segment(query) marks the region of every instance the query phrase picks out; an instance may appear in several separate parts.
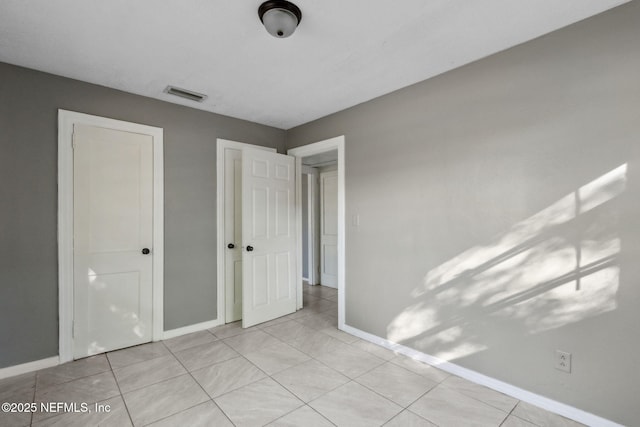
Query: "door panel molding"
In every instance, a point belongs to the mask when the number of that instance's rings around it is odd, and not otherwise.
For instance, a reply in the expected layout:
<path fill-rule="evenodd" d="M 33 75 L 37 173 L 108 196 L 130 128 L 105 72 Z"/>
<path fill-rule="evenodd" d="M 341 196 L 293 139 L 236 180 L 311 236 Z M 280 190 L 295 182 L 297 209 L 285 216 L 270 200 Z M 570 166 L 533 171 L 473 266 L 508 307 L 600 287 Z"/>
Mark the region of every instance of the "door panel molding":
<path fill-rule="evenodd" d="M 73 360 L 73 289 L 74 283 L 73 260 L 73 227 L 74 221 L 73 198 L 74 194 L 73 167 L 73 135 L 74 125 L 79 124 L 106 128 L 149 135 L 153 138 L 153 244 L 154 253 L 152 273 L 153 287 L 152 304 L 153 308 L 152 327 L 152 340 L 157 341 L 163 339 L 164 331 L 163 317 L 164 311 L 163 297 L 164 291 L 163 277 L 164 273 L 164 216 L 163 129 L 155 127 L 59 109 L 58 114 L 58 257 L 59 331 L 59 354 L 60 364 Z"/>
<path fill-rule="evenodd" d="M 345 275 L 346 271 L 345 254 L 345 136 L 336 137 L 291 149 L 287 153 L 296 157 L 296 215 L 298 247 L 297 253 L 302 255 L 302 236 L 301 179 L 302 158 L 308 156 L 334 150 L 338 150 L 338 266 L 338 329 L 345 329 Z M 299 284 L 297 288 L 298 300 L 298 308 L 302 308 L 302 256 L 297 258 L 297 279 Z"/>

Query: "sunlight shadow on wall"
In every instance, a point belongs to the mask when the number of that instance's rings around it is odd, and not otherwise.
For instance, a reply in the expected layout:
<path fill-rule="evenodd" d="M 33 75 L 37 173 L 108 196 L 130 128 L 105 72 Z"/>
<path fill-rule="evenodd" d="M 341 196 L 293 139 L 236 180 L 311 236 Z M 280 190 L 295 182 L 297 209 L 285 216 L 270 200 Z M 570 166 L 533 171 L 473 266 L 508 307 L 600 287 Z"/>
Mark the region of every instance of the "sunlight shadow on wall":
<path fill-rule="evenodd" d="M 387 328 L 387 338 L 394 342 L 417 341 L 421 347 L 430 349 L 434 355 L 446 360 L 458 358 L 486 349 L 488 345 L 475 337 L 473 324 L 506 321 L 521 323 L 526 331 L 533 334 L 567 325 L 615 309 L 619 278 L 618 255 L 620 251 L 620 239 L 617 233 L 615 209 L 607 208 L 610 203 L 624 192 L 628 165 L 624 164 L 574 191 L 533 216 L 514 225 L 509 232 L 487 245 L 471 248 L 428 272 L 423 285 L 411 291 L 412 298 L 419 301 L 406 309 L 395 318 Z"/>

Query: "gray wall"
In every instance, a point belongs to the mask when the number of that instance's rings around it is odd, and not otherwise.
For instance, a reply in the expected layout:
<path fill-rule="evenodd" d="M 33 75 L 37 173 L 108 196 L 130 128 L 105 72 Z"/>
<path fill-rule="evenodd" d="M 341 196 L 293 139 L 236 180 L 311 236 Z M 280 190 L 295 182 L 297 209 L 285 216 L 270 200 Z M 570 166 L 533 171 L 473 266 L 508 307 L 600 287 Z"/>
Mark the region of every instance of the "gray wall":
<path fill-rule="evenodd" d="M 345 134 L 346 141 L 346 217 L 360 213 L 359 230 L 346 223 L 346 323 L 506 382 L 625 424 L 636 425 L 640 419 L 640 371 L 638 367 L 640 311 L 640 86 L 640 3 L 632 2 L 614 10 L 421 83 L 288 131 L 286 147 L 290 148 Z M 573 353 L 573 371 L 570 375 L 553 369 L 556 348 Z"/>
<path fill-rule="evenodd" d="M 77 81 L 0 63 L 0 368 L 53 356 L 58 354 L 57 297 L 57 113 L 58 108 L 140 123 L 164 128 L 165 184 L 165 331 L 216 318 L 216 137 L 274 147 L 283 148 L 285 132 L 277 129 L 159 101 Z"/>

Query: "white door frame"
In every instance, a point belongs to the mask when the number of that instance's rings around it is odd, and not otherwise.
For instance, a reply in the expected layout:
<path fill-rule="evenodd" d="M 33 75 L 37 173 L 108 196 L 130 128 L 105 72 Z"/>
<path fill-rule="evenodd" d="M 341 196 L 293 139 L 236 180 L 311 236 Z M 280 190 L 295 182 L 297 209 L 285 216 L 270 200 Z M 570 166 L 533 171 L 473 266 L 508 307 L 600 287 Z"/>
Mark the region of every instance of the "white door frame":
<path fill-rule="evenodd" d="M 345 140 L 344 135 L 292 149 L 288 149 L 288 154 L 296 157 L 296 210 L 298 233 L 298 254 L 302 254 L 302 243 L 301 230 L 302 226 L 301 193 L 301 159 L 308 156 L 335 150 L 338 150 L 338 158 L 337 162 L 338 166 L 338 329 L 344 329 L 345 323 L 345 269 L 346 265 L 345 258 L 345 158 Z M 298 308 L 302 308 L 302 263 L 301 256 L 298 256 L 297 262 L 298 278 L 299 283 L 298 290 Z"/>
<path fill-rule="evenodd" d="M 164 306 L 163 302 L 164 288 L 163 280 L 164 274 L 164 221 L 163 216 L 164 208 L 163 129 L 155 127 L 112 119 L 59 109 L 58 114 L 58 243 L 59 339 L 59 354 L 60 364 L 73 360 L 73 315 L 74 311 L 73 290 L 74 283 L 73 270 L 73 225 L 74 221 L 73 202 L 73 131 L 75 123 L 149 135 L 153 137 L 153 249 L 154 253 L 152 277 L 153 283 L 153 301 L 152 340 L 157 341 L 163 339 L 164 329 Z"/>
<path fill-rule="evenodd" d="M 226 300 L 225 265 L 225 253 L 226 243 L 224 240 L 225 229 L 224 225 L 225 201 L 224 187 L 225 173 L 225 167 L 224 150 L 227 148 L 242 150 L 247 149 L 258 149 L 276 152 L 277 150 L 273 148 L 255 145 L 218 138 L 216 142 L 216 210 L 217 229 L 216 231 L 217 241 L 217 280 L 216 284 L 217 288 L 217 317 L 214 321 L 213 326 L 221 325 L 225 324 Z"/>
<path fill-rule="evenodd" d="M 317 219 L 315 211 L 316 207 L 316 201 L 315 199 L 318 191 L 317 186 L 318 170 L 313 167 L 302 165 L 301 170 L 301 174 L 305 174 L 309 176 L 307 183 L 308 190 L 307 200 L 301 200 L 301 203 L 306 203 L 308 207 L 308 246 L 307 250 L 308 256 L 308 282 L 311 286 L 316 284 L 318 275 L 316 271 L 318 267 L 319 263 L 316 262 L 316 240 L 315 223 Z"/>

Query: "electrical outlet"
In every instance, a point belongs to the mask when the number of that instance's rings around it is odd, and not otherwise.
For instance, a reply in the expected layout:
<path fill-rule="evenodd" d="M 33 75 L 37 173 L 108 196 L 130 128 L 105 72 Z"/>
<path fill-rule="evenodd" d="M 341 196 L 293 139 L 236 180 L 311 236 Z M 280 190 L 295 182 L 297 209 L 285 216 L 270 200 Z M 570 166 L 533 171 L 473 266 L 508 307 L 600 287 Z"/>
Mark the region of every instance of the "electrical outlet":
<path fill-rule="evenodd" d="M 572 357 L 571 353 L 566 352 L 558 350 L 556 350 L 555 359 L 555 368 L 564 372 L 571 373 L 571 357 Z"/>
<path fill-rule="evenodd" d="M 352 225 L 356 227 L 359 227 L 360 223 L 360 215 L 358 214 L 354 214 L 352 217 Z"/>

